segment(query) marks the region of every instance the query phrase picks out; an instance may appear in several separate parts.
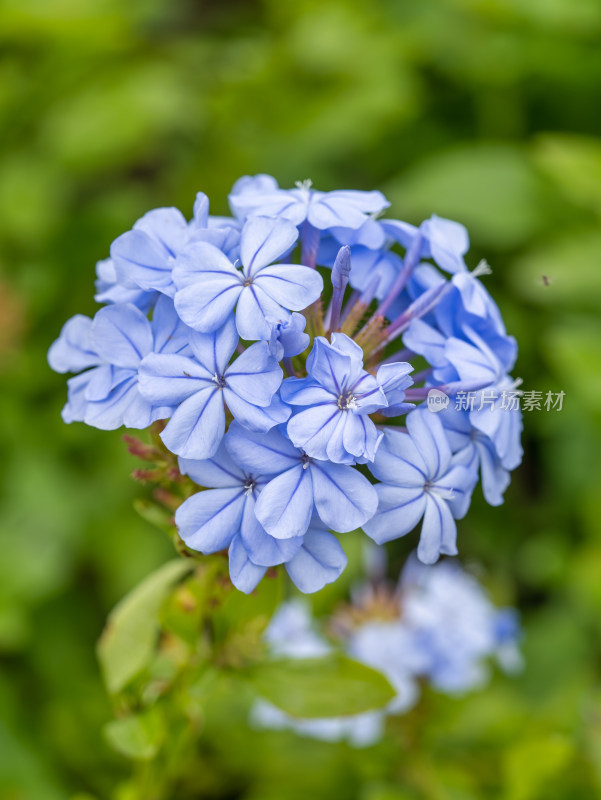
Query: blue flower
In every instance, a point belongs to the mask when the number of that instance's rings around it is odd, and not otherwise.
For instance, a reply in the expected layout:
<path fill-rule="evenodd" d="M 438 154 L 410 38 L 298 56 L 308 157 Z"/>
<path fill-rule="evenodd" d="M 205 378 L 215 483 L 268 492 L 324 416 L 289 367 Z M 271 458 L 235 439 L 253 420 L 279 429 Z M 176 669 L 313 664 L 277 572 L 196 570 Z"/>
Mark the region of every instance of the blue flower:
<path fill-rule="evenodd" d="M 261 493 L 256 508 L 256 516 L 267 532 L 277 538 L 286 539 L 304 535 L 309 528 L 314 512 L 330 530 L 345 532 L 357 529 L 370 519 L 377 507 L 377 497 L 375 489 L 363 475 L 351 467 L 313 459 L 296 447 L 277 429 L 261 434 L 244 430 L 241 426 L 232 424 L 226 438 L 226 445 L 234 460 L 246 469 L 273 476 Z"/>
<path fill-rule="evenodd" d="M 504 468 L 493 443 L 488 436 L 472 426 L 470 422 L 470 412 L 466 410 L 459 410 L 451 405 L 438 415 L 445 429 L 452 450 L 455 455 L 454 461 L 480 473 L 484 498 L 491 506 L 497 506 L 503 504 L 503 495 L 510 481 L 510 475 L 508 470 Z M 497 413 L 512 413 L 505 409 L 499 409 Z"/>
<path fill-rule="evenodd" d="M 469 248 L 469 239 L 467 231 L 464 226 L 459 223 L 433 215 L 430 219 L 426 220 L 418 227 L 396 220 L 382 220 L 381 223 L 386 233 L 408 250 L 419 236 L 419 258 L 432 258 L 441 269 L 451 273 L 461 272 L 467 270 L 463 257 Z"/>
<path fill-rule="evenodd" d="M 311 457 L 346 464 L 354 464 L 358 458 L 373 461 L 382 435 L 367 415 L 391 404 L 397 406 L 403 402 L 404 390 L 412 381 L 408 374 L 412 367 L 405 363 L 382 365 L 376 378 L 363 369 L 363 354 L 361 348 L 343 333 L 332 334 L 332 344 L 323 337 L 317 337 L 306 364 L 308 378 L 287 378 L 282 385 L 281 396 L 284 401 L 295 406 L 309 406 L 294 415 L 288 423 L 287 433 L 294 445 L 301 448 Z"/>
<path fill-rule="evenodd" d="M 239 233 L 237 221 L 230 219 L 209 217 L 208 199 L 204 193 L 198 193 L 195 201 L 193 220 L 189 223 L 177 208 L 161 208 L 150 211 L 135 223 L 132 230 L 121 235 L 112 243 L 110 251 L 118 284 L 125 288 L 158 291 L 172 297 L 176 291 L 172 276 L 174 261 L 192 241 L 208 241 L 236 259 L 238 253 Z"/>
<path fill-rule="evenodd" d="M 181 537 L 189 548 L 205 553 L 214 553 L 229 547 L 230 576 L 235 586 L 246 593 L 254 589 L 269 567 L 285 563 L 290 576 L 299 589 L 306 593 L 315 592 L 338 577 L 346 565 L 346 557 L 335 537 L 323 529 L 319 521 L 312 523 L 304 535 L 287 539 L 278 539 L 268 534 L 257 519 L 255 512 L 256 500 L 268 480 L 262 475 L 246 470 L 233 460 L 223 444 L 212 459 L 198 461 L 180 458 L 180 472 L 190 476 L 199 486 L 210 487 L 190 497 L 177 509 L 175 518 Z"/>
<path fill-rule="evenodd" d="M 281 361 L 285 357 L 291 357 L 302 353 L 308 346 L 310 342 L 310 336 L 304 332 L 306 325 L 306 320 L 303 315 L 295 312 L 288 319 L 282 320 L 267 319 L 271 326 L 271 334 L 269 340 L 269 346 L 270 352 L 277 361 Z"/>
<path fill-rule="evenodd" d="M 216 453 L 225 431 L 225 404 L 236 419 L 252 429 L 264 431 L 287 419 L 291 412 L 276 395 L 282 379 L 282 370 L 271 355 L 265 342 L 259 342 L 249 347 L 228 366 L 238 343 L 238 337 L 233 319 L 229 318 L 222 328 L 210 334 L 191 332 L 189 341 L 193 356 L 151 354 L 142 362 L 140 370 L 140 389 L 144 397 L 153 404 L 163 404 L 177 407 L 161 436 L 164 443 L 174 453 L 185 458 L 208 459 Z"/>
<path fill-rule="evenodd" d="M 98 311 L 93 320 L 81 315 L 72 318 L 64 327 L 59 338 L 51 347 L 48 356 L 51 367 L 60 372 L 76 372 L 89 367 L 95 367 L 68 381 L 68 402 L 63 411 L 63 417 L 66 422 L 81 421 L 101 429 L 114 429 L 122 425 L 133 428 L 146 428 L 154 421 L 170 415 L 171 409 L 168 404 L 152 402 L 142 397 L 139 391 L 138 372 L 143 358 L 151 352 L 169 354 L 189 352 L 185 327 L 175 313 L 172 301 L 165 297 L 157 302 L 151 324 L 138 308 L 130 304 L 117 304 L 108 306 Z"/>
<path fill-rule="evenodd" d="M 288 190 L 280 189 L 276 181 L 269 176 L 261 175 L 254 178 L 244 177 L 235 184 L 229 197 L 230 205 L 234 214 L 240 219 L 245 219 L 250 216 L 268 216 L 288 220 L 297 226 L 306 221 L 315 228 L 322 230 L 333 228 L 348 228 L 354 230 L 362 227 L 369 219 L 369 215 L 379 213 L 390 205 L 381 192 L 375 191 L 368 192 L 349 190 L 323 192 L 312 189 L 310 181 L 297 184 L 297 188 Z"/>
<path fill-rule="evenodd" d="M 95 301 L 101 304 L 116 304 L 131 303 L 145 312 L 149 311 L 156 303 L 160 293 L 153 291 L 146 291 L 137 287 L 123 286 L 118 280 L 113 260 L 109 258 L 97 262 L 96 267 L 97 280 L 95 284 L 96 288 Z"/>
<path fill-rule="evenodd" d="M 181 537 L 188 547 L 206 554 L 214 553 L 229 547 L 232 579 L 239 588 L 243 587 L 250 571 L 262 577 L 266 567 L 283 563 L 290 560 L 302 546 L 302 538 L 282 540 L 272 537 L 262 528 L 255 515 L 256 498 L 266 483 L 265 477 L 245 470 L 233 461 L 222 443 L 214 457 L 207 460 L 179 459 L 181 473 L 189 476 L 200 486 L 208 488 L 188 498 L 176 511 L 175 520 Z M 241 571 L 239 555 L 242 548 L 255 569 Z"/>
<path fill-rule="evenodd" d="M 375 486 L 379 500 L 377 514 L 363 526 L 366 533 L 379 544 L 401 537 L 413 529 L 423 517 L 418 553 L 420 560 L 428 564 L 434 563 L 441 554 L 456 555 L 456 526 L 454 520 L 463 517 L 467 511 L 477 476 L 473 471 L 453 462 L 451 450 L 442 425 L 436 415 L 416 409 L 407 416 L 408 434 L 393 431 L 387 432 L 370 471 L 382 482 Z"/>
<path fill-rule="evenodd" d="M 188 223 L 179 210 L 174 208 L 160 208 L 149 212 L 135 223 L 132 230 L 121 235 L 111 245 L 110 254 L 114 264 L 117 277 L 122 286 L 142 289 L 146 291 L 159 291 L 173 297 L 175 290 L 172 279 L 173 260 L 177 253 L 184 249 L 189 240 Z"/>
<path fill-rule="evenodd" d="M 223 325 L 236 306 L 236 324 L 241 337 L 248 340 L 269 339 L 271 332 L 268 318 L 288 320 L 290 310 L 301 311 L 318 298 L 323 288 L 322 278 L 315 270 L 301 265 L 274 263 L 290 251 L 299 236 L 296 228 L 284 220 L 272 220 L 265 218 L 253 218 L 246 223 L 242 231 L 240 245 L 241 271 L 215 246 L 205 243 L 192 244 L 180 257 L 174 270 L 174 276 L 178 289 L 175 299 L 176 308 L 181 318 L 193 329 L 206 333 L 212 332 Z"/>

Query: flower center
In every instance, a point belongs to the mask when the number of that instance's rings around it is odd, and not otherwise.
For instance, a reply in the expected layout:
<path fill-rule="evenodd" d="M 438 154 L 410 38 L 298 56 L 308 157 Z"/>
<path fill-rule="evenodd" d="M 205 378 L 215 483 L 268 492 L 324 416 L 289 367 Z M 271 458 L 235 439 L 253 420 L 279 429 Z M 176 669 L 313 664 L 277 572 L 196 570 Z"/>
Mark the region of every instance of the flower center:
<path fill-rule="evenodd" d="M 305 453 L 304 452 L 301 458 L 301 464 L 303 469 L 307 469 L 310 465 L 312 463 L 312 459 Z"/>
<path fill-rule="evenodd" d="M 248 478 L 243 485 L 244 493 L 247 496 L 251 495 L 256 487 L 256 482 L 254 478 Z"/>
<path fill-rule="evenodd" d="M 340 410 L 345 411 L 352 410 L 357 407 L 356 396 L 350 392 L 340 395 L 337 400 L 337 405 Z"/>
<path fill-rule="evenodd" d="M 222 389 L 226 387 L 226 380 L 224 375 L 218 375 L 216 372 L 212 378 L 212 381 L 216 383 L 218 389 Z"/>

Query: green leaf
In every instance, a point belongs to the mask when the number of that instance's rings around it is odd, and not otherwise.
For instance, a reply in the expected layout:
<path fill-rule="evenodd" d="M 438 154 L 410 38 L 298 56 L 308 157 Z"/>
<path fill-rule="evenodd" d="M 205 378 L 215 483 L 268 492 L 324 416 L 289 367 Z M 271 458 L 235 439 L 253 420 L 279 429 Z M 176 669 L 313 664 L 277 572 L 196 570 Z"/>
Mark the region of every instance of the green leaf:
<path fill-rule="evenodd" d="M 161 606 L 172 586 L 184 575 L 193 568 L 194 564 L 179 558 L 167 563 L 149 576 L 122 600 L 112 611 L 98 645 L 98 655 L 107 689 L 111 693 L 117 693 L 137 674 L 148 664 L 154 652 L 159 626 L 158 616 Z"/>
<path fill-rule="evenodd" d="M 259 695 L 293 716 L 305 718 L 316 718 L 355 714 L 384 707 L 396 694 L 383 674 L 343 656 L 334 655 L 325 658 L 300 660 L 282 659 L 267 661 L 251 669 L 248 674 L 248 680 Z"/>
<path fill-rule="evenodd" d="M 149 760 L 157 754 L 165 735 L 165 727 L 163 718 L 155 707 L 143 714 L 130 716 L 109 722 L 104 726 L 103 733 L 110 746 L 116 751 L 129 758 L 140 760 Z"/>
<path fill-rule="evenodd" d="M 505 250 L 521 244 L 538 231 L 543 221 L 543 205 L 545 200 L 541 184 L 527 155 L 522 148 L 513 145 L 483 142 L 456 145 L 435 153 L 418 163 L 407 172 L 394 179 L 386 188 L 386 193 L 400 217 L 417 223 L 435 213 L 461 222 L 466 225 L 472 236 L 487 246 Z"/>

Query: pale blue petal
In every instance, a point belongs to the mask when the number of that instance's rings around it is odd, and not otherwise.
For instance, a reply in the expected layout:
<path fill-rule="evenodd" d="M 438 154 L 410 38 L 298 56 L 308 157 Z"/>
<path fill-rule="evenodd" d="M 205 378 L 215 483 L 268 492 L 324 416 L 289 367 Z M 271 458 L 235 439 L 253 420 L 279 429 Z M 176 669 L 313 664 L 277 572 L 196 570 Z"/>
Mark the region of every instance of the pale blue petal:
<path fill-rule="evenodd" d="M 346 423 L 344 427 L 343 436 L 344 450 L 356 458 L 363 458 L 371 462 L 374 460 L 379 443 L 382 438 L 383 434 L 379 433 L 375 425 L 369 417 L 362 415 L 350 413 L 346 412 Z M 331 458 L 330 456 L 330 460 L 338 460 Z"/>
<path fill-rule="evenodd" d="M 149 211 L 134 224 L 133 229 L 137 231 L 143 231 L 162 246 L 168 255 L 175 256 L 185 245 L 188 239 L 188 225 L 184 215 L 175 207 L 163 207 Z"/>
<path fill-rule="evenodd" d="M 229 549 L 229 566 L 230 578 L 234 586 L 240 591 L 246 594 L 250 593 L 254 590 L 265 574 L 267 568 L 256 565 L 252 562 L 249 557 L 242 542 L 241 537 L 238 535 L 233 539 Z"/>
<path fill-rule="evenodd" d="M 235 419 L 246 428 L 259 433 L 269 431 L 275 426 L 287 421 L 292 410 L 282 403 L 278 396 L 274 396 L 270 405 L 266 407 L 262 407 L 254 405 L 233 392 L 229 391 L 226 386 L 223 392 L 225 402 Z"/>
<path fill-rule="evenodd" d="M 203 460 L 178 458 L 180 474 L 187 475 L 199 486 L 213 488 L 230 488 L 243 486 L 247 476 L 245 472 L 234 462 L 226 449 L 222 440 L 220 447 L 212 458 Z"/>
<path fill-rule="evenodd" d="M 406 426 L 427 468 L 427 478 L 434 479 L 447 471 L 451 458 L 451 449 L 445 432 L 441 422 L 435 414 L 426 410 L 417 409 L 409 414 L 406 419 Z"/>
<path fill-rule="evenodd" d="M 238 331 L 241 337 L 246 340 L 269 339 L 271 335 L 271 323 L 267 320 L 276 319 L 287 319 L 289 315 L 287 311 L 261 289 L 258 284 L 254 283 L 242 289 L 236 311 L 236 323 Z"/>
<path fill-rule="evenodd" d="M 510 473 L 502 465 L 496 454 L 494 447 L 488 438 L 480 435 L 475 442 L 475 447 L 479 455 L 482 485 L 482 491 L 487 502 L 494 507 L 503 504 L 503 495 L 510 482 Z"/>
<path fill-rule="evenodd" d="M 227 548 L 240 527 L 244 504 L 244 490 L 240 487 L 233 489 L 228 488 L 206 490 L 190 496 L 175 512 L 175 521 L 180 535 L 186 545 L 192 549 L 207 554 L 214 553 Z"/>
<path fill-rule="evenodd" d="M 378 497 L 378 508 L 376 514 L 367 522 L 363 526 L 364 532 L 378 544 L 394 540 L 407 534 L 415 527 L 424 514 L 426 503 L 423 487 L 403 487 L 382 483 L 375 486 Z"/>
<path fill-rule="evenodd" d="M 235 359 L 225 373 L 227 388 L 249 402 L 261 406 L 268 406 L 281 383 L 283 374 L 277 362 L 271 355 L 266 342 L 258 342 L 249 347 Z"/>
<path fill-rule="evenodd" d="M 305 533 L 309 525 L 313 509 L 313 490 L 311 473 L 309 469 L 304 469 L 300 464 L 274 478 L 267 484 L 260 494 L 256 504 L 256 516 L 267 532 L 277 538 L 285 539 L 299 536 Z"/>
<path fill-rule="evenodd" d="M 192 328 L 203 333 L 210 333 L 221 327 L 233 311 L 242 291 L 242 282 L 235 276 L 224 273 L 212 275 L 206 279 L 190 285 L 178 291 L 175 296 L 175 307 L 181 319 Z"/>
<path fill-rule="evenodd" d="M 355 341 L 345 334 L 340 332 L 333 332 L 331 335 L 331 345 L 340 351 L 351 357 L 358 367 L 363 367 L 364 354 L 362 349 Z"/>
<path fill-rule="evenodd" d="M 299 463 L 302 454 L 278 429 L 272 429 L 267 433 L 259 433 L 248 430 L 235 421 L 231 423 L 225 438 L 225 445 L 236 463 L 253 474 L 266 475 L 282 472 L 289 469 Z"/>
<path fill-rule="evenodd" d="M 319 298 L 323 289 L 323 279 L 317 270 L 304 266 L 288 264 L 277 264 L 263 269 L 256 274 L 253 280 L 253 285 L 258 286 L 270 297 L 284 308 L 295 311 L 301 311 Z"/>
<path fill-rule="evenodd" d="M 172 452 L 185 458 L 200 459 L 209 458 L 217 451 L 225 430 L 225 415 L 221 393 L 216 387 L 202 390 L 182 402 L 175 411 L 168 424 L 161 434 L 161 438 L 168 449 Z"/>
<path fill-rule="evenodd" d="M 173 300 L 165 295 L 160 295 L 154 309 L 151 326 L 154 339 L 154 352 L 158 353 L 189 354 L 188 334 L 192 332 L 180 319 L 175 309 Z"/>
<path fill-rule="evenodd" d="M 295 446 L 302 449 L 310 456 L 323 460 L 328 460 L 327 446 L 336 429 L 340 415 L 344 413 L 333 402 L 326 405 L 315 406 L 299 412 L 290 419 L 287 426 L 287 433 L 290 439 Z"/>
<path fill-rule="evenodd" d="M 179 355 L 171 354 L 157 354 L 151 353 L 142 361 L 139 371 L 139 382 L 141 394 L 152 403 L 157 404 L 176 405 L 198 392 L 210 388 L 217 388 L 212 379 L 212 374 L 194 359 Z"/>
<path fill-rule="evenodd" d="M 212 280 L 230 278 L 241 282 L 241 274 L 231 262 L 220 248 L 209 242 L 195 239 L 177 258 L 173 266 L 173 280 L 178 291 L 194 284 Z"/>
<path fill-rule="evenodd" d="M 347 532 L 361 527 L 376 511 L 378 499 L 375 489 L 363 475 L 351 466 L 340 465 L 314 461 L 309 468 L 312 475 L 314 500 L 317 512 L 322 521 L 330 528 L 338 532 Z"/>
<path fill-rule="evenodd" d="M 347 557 L 335 536 L 328 532 L 310 529 L 305 535 L 302 547 L 298 552 L 286 565 L 286 569 L 290 577 L 299 590 L 304 593 L 312 593 L 320 590 L 327 584 L 334 582 L 344 570 L 347 564 Z"/>
<path fill-rule="evenodd" d="M 234 319 L 230 316 L 221 327 L 211 333 L 206 334 L 195 332 L 189 333 L 189 342 L 196 359 L 207 368 L 212 375 L 223 376 L 228 364 L 235 350 L 239 340 Z"/>
<path fill-rule="evenodd" d="M 471 496 L 478 477 L 476 471 L 465 466 L 457 462 L 449 469 L 445 475 L 437 479 L 432 493 L 436 494 L 437 489 L 449 490 L 451 496 L 447 501 L 452 514 L 455 519 L 460 519 L 464 517 L 468 510 L 471 500 Z"/>
<path fill-rule="evenodd" d="M 445 346 L 447 339 L 435 328 L 429 325 L 421 319 L 414 319 L 403 336 L 403 344 L 411 350 L 423 356 L 434 367 L 444 366 L 447 362 L 447 358 L 445 352 Z"/>
<path fill-rule="evenodd" d="M 351 384 L 358 379 L 362 371 L 362 366 L 353 358 L 330 344 L 324 337 L 319 336 L 315 338 L 313 348 L 307 359 L 306 369 L 309 375 L 323 386 L 338 396 L 346 386 Z"/>
<path fill-rule="evenodd" d="M 264 217 L 255 217 L 247 221 L 242 230 L 240 247 L 241 259 L 246 277 L 252 277 L 261 269 L 277 261 L 291 249 L 298 238 L 298 231 L 295 225 L 283 219 L 275 219 Z"/>
<path fill-rule="evenodd" d="M 456 525 L 450 510 L 446 502 L 431 495 L 426 496 L 426 505 L 417 553 L 419 560 L 426 564 L 432 564 L 436 562 L 441 554 L 452 555 L 457 555 L 456 542 Z"/>
<path fill-rule="evenodd" d="M 71 378 L 67 380 L 68 394 L 68 400 L 61 412 L 61 416 L 64 422 L 68 424 L 75 422 L 83 422 L 87 406 L 87 402 L 85 395 L 90 378 L 97 369 L 104 369 L 100 367 Z"/>
<path fill-rule="evenodd" d="M 137 368 L 140 362 L 153 349 L 153 339 L 150 323 L 144 314 L 136 307 L 130 304 L 105 306 L 96 313 L 91 328 L 91 341 L 95 350 L 105 362 L 124 367 Z"/>
<path fill-rule="evenodd" d="M 173 296 L 175 289 L 172 280 L 172 258 L 165 248 L 157 241 L 141 230 L 132 230 L 121 235 L 111 245 L 110 252 L 119 282 L 125 286 L 136 286 L 146 291 L 157 290 Z"/>
<path fill-rule="evenodd" d="M 130 373 L 130 377 L 118 383 L 110 392 L 107 397 L 99 401 L 88 402 L 86 407 L 84 421 L 89 425 L 104 430 L 114 430 L 124 424 L 124 417 L 129 406 L 138 397 L 137 381 L 135 375 Z M 149 424 L 147 420 L 142 420 L 142 425 L 131 424 L 130 427 L 145 427 Z"/>
<path fill-rule="evenodd" d="M 281 564 L 289 561 L 300 549 L 303 543 L 303 536 L 286 539 L 278 539 L 268 534 L 259 522 L 255 513 L 255 500 L 251 497 L 247 497 L 240 531 L 241 537 L 248 554 L 254 564 L 267 567 Z"/>
<path fill-rule="evenodd" d="M 426 466 L 414 442 L 408 434 L 396 431 L 386 431 L 382 442 L 379 447 L 373 464 L 369 465 L 370 472 L 377 478 L 384 482 L 406 487 L 423 487 L 427 480 Z"/>
<path fill-rule="evenodd" d="M 102 360 L 94 350 L 91 339 L 91 332 L 92 320 L 88 317 L 78 314 L 73 317 L 65 323 L 58 338 L 51 346 L 48 352 L 48 363 L 53 370 L 60 373 L 73 372 L 78 372 L 92 366 L 98 365 Z"/>
<path fill-rule="evenodd" d="M 280 393 L 283 401 L 295 405 L 316 405 L 324 403 L 337 403 L 337 395 L 323 387 L 312 378 L 296 378 L 292 377 L 284 380 L 282 384 Z"/>

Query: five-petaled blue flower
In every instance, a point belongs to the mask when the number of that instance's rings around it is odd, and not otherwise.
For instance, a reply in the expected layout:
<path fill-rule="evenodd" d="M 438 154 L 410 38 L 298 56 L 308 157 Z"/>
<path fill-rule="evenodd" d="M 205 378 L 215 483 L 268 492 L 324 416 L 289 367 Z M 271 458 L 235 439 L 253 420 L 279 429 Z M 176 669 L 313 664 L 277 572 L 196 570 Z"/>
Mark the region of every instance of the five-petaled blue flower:
<path fill-rule="evenodd" d="M 282 379 L 282 371 L 277 362 L 270 354 L 267 343 L 259 342 L 247 348 L 232 364 L 228 365 L 238 343 L 238 337 L 233 319 L 229 318 L 220 329 L 211 334 L 191 333 L 188 340 L 194 356 L 151 354 L 143 360 L 140 369 L 140 392 L 153 405 L 177 406 L 161 436 L 164 443 L 172 452 L 186 458 L 203 459 L 211 457 L 217 451 L 225 430 L 225 404 L 236 419 L 254 430 L 265 431 L 288 418 L 290 411 L 276 395 Z"/>
<path fill-rule="evenodd" d="M 418 553 L 420 560 L 428 564 L 434 563 L 441 554 L 457 555 L 455 520 L 465 515 L 477 477 L 472 470 L 453 462 L 451 450 L 441 422 L 436 415 L 416 409 L 407 416 L 408 434 L 395 431 L 387 432 L 374 462 L 370 467 L 372 474 L 383 482 L 375 485 L 379 500 L 377 514 L 363 526 L 366 533 L 379 544 L 401 537 L 413 529 L 423 517 Z"/>
<path fill-rule="evenodd" d="M 413 382 L 408 374 L 413 368 L 407 363 L 382 364 L 375 377 L 363 369 L 363 353 L 360 347 L 343 333 L 334 333 L 330 344 L 324 337 L 317 337 L 312 351 L 307 358 L 307 378 L 289 378 L 284 381 L 281 392 L 282 400 L 294 406 L 307 406 L 304 410 L 297 412 L 288 422 L 287 433 L 294 445 L 301 448 L 311 457 L 343 464 L 353 464 L 359 459 L 373 461 L 382 435 L 368 415 L 388 406 L 398 408 L 404 401 L 404 389 Z"/>
<path fill-rule="evenodd" d="M 175 298 L 175 306 L 182 320 L 195 330 L 208 333 L 222 326 L 235 308 L 237 329 L 241 337 L 246 340 L 269 339 L 271 332 L 270 318 L 288 320 L 290 312 L 304 309 L 319 297 L 323 288 L 323 280 L 317 271 L 301 265 L 275 263 L 289 252 L 299 236 L 294 225 L 286 221 L 263 218 L 252 218 L 245 224 L 241 234 L 240 249 L 241 270 L 237 269 L 220 249 L 206 242 L 195 243 L 182 253 L 175 264 L 173 277 L 178 289 Z"/>

